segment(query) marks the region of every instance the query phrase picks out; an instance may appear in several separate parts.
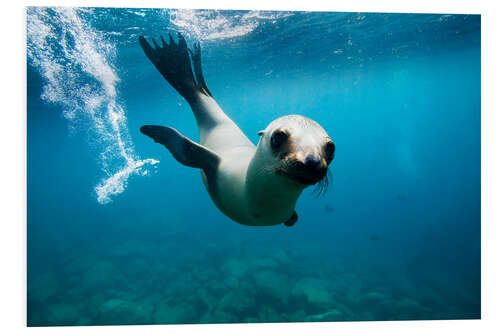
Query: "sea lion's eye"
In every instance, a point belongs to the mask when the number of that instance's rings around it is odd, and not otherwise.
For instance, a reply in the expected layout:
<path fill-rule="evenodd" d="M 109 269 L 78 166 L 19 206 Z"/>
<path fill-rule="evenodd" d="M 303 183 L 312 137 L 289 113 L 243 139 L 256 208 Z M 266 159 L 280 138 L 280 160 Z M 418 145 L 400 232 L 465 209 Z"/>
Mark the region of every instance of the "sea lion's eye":
<path fill-rule="evenodd" d="M 330 142 L 327 142 L 324 149 L 325 151 L 326 159 L 329 161 L 333 160 L 334 155 L 335 151 L 335 145 L 332 141 L 328 141 Z"/>
<path fill-rule="evenodd" d="M 289 136 L 288 133 L 285 132 L 281 130 L 277 130 L 272 134 L 271 139 L 271 145 L 273 148 L 277 148 L 281 146 L 282 144 L 286 142 Z"/>

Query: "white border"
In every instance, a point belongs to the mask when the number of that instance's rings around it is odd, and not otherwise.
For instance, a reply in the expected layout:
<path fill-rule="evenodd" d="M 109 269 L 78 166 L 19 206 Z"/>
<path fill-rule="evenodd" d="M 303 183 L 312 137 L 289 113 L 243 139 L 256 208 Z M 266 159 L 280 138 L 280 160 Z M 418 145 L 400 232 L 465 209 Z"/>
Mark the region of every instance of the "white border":
<path fill-rule="evenodd" d="M 212 332 L 242 332 L 287 330 L 296 331 L 310 330 L 329 333 L 333 328 L 353 332 L 410 332 L 418 330 L 435 331 L 489 331 L 499 325 L 498 315 L 499 283 L 498 247 L 500 234 L 498 225 L 499 185 L 499 115 L 500 109 L 498 101 L 499 89 L 496 79 L 500 76 L 498 62 L 500 58 L 498 47 L 499 16 L 493 1 L 422 0 L 414 1 L 381 0 L 375 1 L 344 0 L 331 2 L 320 0 L 297 1 L 259 0 L 238 2 L 225 0 L 212 0 L 208 2 L 192 0 L 140 0 L 36 1 L 23 0 L 3 7 L 1 13 L 2 30 L 1 73 L 1 128 L 0 133 L 1 151 L 1 216 L 0 242 L 1 246 L 0 295 L 0 326 L 4 332 L 11 332 L 25 329 L 25 309 L 26 187 L 25 177 L 26 173 L 26 95 L 25 6 L 90 6 L 196 8 L 290 10 L 388 12 L 437 13 L 465 13 L 482 14 L 482 316 L 483 320 L 447 321 L 372 322 L 284 324 L 218 325 L 133 326 L 62 328 L 31 328 L 31 330 L 50 331 L 82 330 L 103 331 L 168 331 L 183 332 L 197 330 Z"/>

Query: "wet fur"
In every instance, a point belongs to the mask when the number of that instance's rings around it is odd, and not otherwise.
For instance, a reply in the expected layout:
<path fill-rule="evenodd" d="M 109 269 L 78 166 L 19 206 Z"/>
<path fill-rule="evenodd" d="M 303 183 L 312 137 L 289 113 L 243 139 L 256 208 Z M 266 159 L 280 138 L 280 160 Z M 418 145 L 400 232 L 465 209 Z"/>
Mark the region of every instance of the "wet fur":
<path fill-rule="evenodd" d="M 162 39 L 162 47 L 153 40 L 154 48 L 141 36 L 140 43 L 145 53 L 158 70 L 165 78 L 188 102 L 196 119 L 200 135 L 200 145 L 210 151 L 218 161 L 217 168 L 212 174 L 202 171 L 203 180 L 213 201 L 222 212 L 238 223 L 255 226 L 275 225 L 296 220 L 295 204 L 298 198 L 307 186 L 277 173 L 294 170 L 303 159 L 304 151 L 309 149 L 321 154 L 322 146 L 329 137 L 321 126 L 309 118 L 297 115 L 286 116 L 276 119 L 262 132 L 260 142 L 256 148 L 242 131 L 222 110 L 216 102 L 204 81 L 201 69 L 201 55 L 198 43 L 193 51 L 189 53 L 185 39 L 179 34 L 177 43 L 170 37 L 168 43 Z M 280 127 L 289 130 L 292 138 L 280 151 L 277 157 L 269 145 L 269 137 L 273 130 Z M 172 152 L 180 152 L 171 140 L 162 140 L 151 132 L 153 139 L 158 139 Z M 324 177 L 318 184 L 321 193 L 327 188 L 328 178 Z M 190 158 L 183 164 L 197 167 Z M 178 161 L 183 161 L 185 156 L 174 155 Z M 146 129 L 155 127 L 146 125 Z M 191 65 L 195 72 L 193 76 Z"/>

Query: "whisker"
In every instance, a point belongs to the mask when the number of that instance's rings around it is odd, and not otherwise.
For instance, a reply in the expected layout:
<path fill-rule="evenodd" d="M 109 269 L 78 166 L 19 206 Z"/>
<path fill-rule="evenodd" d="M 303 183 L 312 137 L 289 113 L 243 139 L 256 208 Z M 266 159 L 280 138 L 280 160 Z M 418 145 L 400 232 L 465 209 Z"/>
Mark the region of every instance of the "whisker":
<path fill-rule="evenodd" d="M 318 198 L 325 195 L 328 189 L 330 181 L 329 176 L 330 178 L 332 174 L 328 168 L 327 173 L 324 178 L 321 179 L 317 184 L 315 188 L 312 193 L 313 194 L 315 194 L 317 198 Z"/>

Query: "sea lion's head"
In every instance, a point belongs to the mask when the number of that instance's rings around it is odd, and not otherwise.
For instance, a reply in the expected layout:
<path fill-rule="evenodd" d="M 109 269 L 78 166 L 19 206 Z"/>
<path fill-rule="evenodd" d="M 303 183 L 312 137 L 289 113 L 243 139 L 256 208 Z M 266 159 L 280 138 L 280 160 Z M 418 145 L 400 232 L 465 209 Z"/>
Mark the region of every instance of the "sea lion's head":
<path fill-rule="evenodd" d="M 271 165 L 267 169 L 290 182 L 294 183 L 300 187 L 305 187 L 326 181 L 328 168 L 334 157 L 335 151 L 335 145 L 333 141 L 322 127 L 316 122 L 308 118 L 298 115 L 289 115 L 277 119 L 270 123 L 266 129 L 259 132 L 261 139 L 259 143 L 259 150 L 264 150 L 267 156 L 267 163 Z"/>

